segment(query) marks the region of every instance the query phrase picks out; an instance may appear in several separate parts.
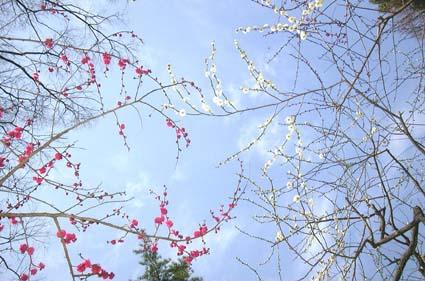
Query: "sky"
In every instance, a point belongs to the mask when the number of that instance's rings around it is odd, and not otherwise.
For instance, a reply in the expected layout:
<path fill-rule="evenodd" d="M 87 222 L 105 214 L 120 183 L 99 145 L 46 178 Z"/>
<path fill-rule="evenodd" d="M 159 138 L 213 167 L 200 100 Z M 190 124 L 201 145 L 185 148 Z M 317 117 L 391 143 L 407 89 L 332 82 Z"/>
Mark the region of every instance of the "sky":
<path fill-rule="evenodd" d="M 150 229 L 153 225 L 152 218 L 156 215 L 158 204 L 149 193 L 149 188 L 161 193 L 164 184 L 168 188 L 170 204 L 169 211 L 179 228 L 190 232 L 205 220 L 211 222 L 209 211 L 218 209 L 220 205 L 227 203 L 237 184 L 238 166 L 234 163 L 217 168 L 218 163 L 248 143 L 256 131 L 252 126 L 267 117 L 267 111 L 222 118 L 187 116 L 181 121 L 189 133 L 192 142 L 188 149 L 183 149 L 177 165 L 174 132 L 164 127 L 164 120 L 155 115 L 148 117 L 149 112 L 142 112 L 142 126 L 135 112 L 125 112 L 120 116 L 125 123 L 131 150 L 127 151 L 116 131 L 114 120 L 107 117 L 69 135 L 68 140 L 78 140 L 77 146 L 83 148 L 73 153 L 73 157 L 82 162 L 81 177 L 86 184 L 101 184 L 109 191 L 127 190 L 128 194 L 135 197 L 133 201 L 125 204 L 126 212 L 138 218 L 142 226 Z M 122 12 L 123 23 L 118 23 L 110 29 L 122 28 L 135 31 L 145 42 L 139 54 L 143 65 L 153 70 L 154 74 L 168 82 L 166 66 L 171 64 L 176 75 L 193 80 L 206 91 L 210 90 L 205 74 L 204 60 L 211 53 L 211 42 L 215 42 L 217 50 L 217 71 L 223 82 L 224 88 L 237 104 L 253 103 L 250 97 L 245 100 L 239 88 L 249 83 L 247 69 L 234 45 L 235 38 L 252 50 L 251 54 L 256 61 L 263 66 L 266 74 L 277 80 L 283 79 L 274 71 L 273 66 L 264 64 L 266 40 L 259 35 L 249 39 L 235 32 L 237 27 L 255 23 L 268 23 L 274 15 L 247 1 L 160 0 L 156 1 L 136 1 L 123 5 L 115 3 L 105 8 L 105 12 L 111 11 L 116 4 Z M 249 211 L 242 206 L 235 210 L 236 219 L 226 224 L 219 233 L 206 238 L 207 246 L 211 248 L 211 254 L 193 263 L 194 273 L 206 280 L 225 281 L 254 280 L 255 276 L 237 261 L 235 257 L 259 262 L 267 257 L 269 251 L 242 236 L 234 226 L 247 227 Z M 97 257 L 104 268 L 114 272 L 118 281 L 134 278 L 143 272 L 143 267 L 136 264 L 139 258 L 131 252 L 137 245 L 137 239 L 129 239 L 123 244 L 113 247 L 103 242 L 112 239 L 111 235 L 95 229 L 80 237 L 74 248 L 83 249 L 83 255 Z M 65 261 L 61 259 L 62 252 L 53 238 L 45 250 L 46 264 L 55 264 L 46 270 L 45 275 L 66 278 Z M 249 173 L 253 173 L 265 162 L 265 151 L 259 148 L 246 168 Z M 175 257 L 167 245 L 160 245 L 159 253 L 166 257 Z M 111 76 L 103 85 L 115 90 L 118 77 Z M 274 280 L 272 272 L 265 280 Z M 254 230 L 260 230 L 262 226 L 254 226 Z M 95 8 L 104 10 L 101 4 Z M 276 232 L 270 232 L 271 240 Z M 99 208 L 98 215 L 105 210 Z M 90 5 L 83 0 L 83 5 Z M 79 253 L 73 252 L 74 258 Z"/>
<path fill-rule="evenodd" d="M 220 205 L 227 203 L 237 184 L 238 163 L 234 161 L 222 166 L 218 164 L 247 145 L 260 131 L 258 125 L 266 120 L 273 112 L 269 109 L 253 111 L 227 117 L 195 116 L 176 117 L 180 125 L 186 128 L 192 142 L 188 148 L 183 148 L 178 163 L 176 157 L 175 132 L 166 126 L 163 118 L 142 107 L 140 115 L 130 110 L 119 113 L 120 120 L 125 123 L 130 151 L 124 146 L 112 117 L 105 117 L 73 132 L 66 137 L 69 142 L 75 141 L 78 148 L 73 151 L 73 158 L 82 163 L 81 178 L 87 186 L 101 185 L 109 192 L 126 191 L 134 200 L 122 204 L 129 215 L 138 219 L 141 226 L 151 232 L 154 226 L 153 219 L 158 213 L 158 204 L 148 190 L 161 193 L 165 184 L 169 195 L 169 212 L 177 228 L 190 233 L 204 222 L 211 223 L 209 211 L 219 209 Z M 318 86 L 310 83 L 312 77 L 310 72 L 297 73 L 295 60 L 282 55 L 268 63 L 282 39 L 277 36 L 264 37 L 264 33 L 243 34 L 235 32 L 238 27 L 276 23 L 277 17 L 270 9 L 263 9 L 251 1 L 243 0 L 186 0 L 86 1 L 80 0 L 78 4 L 90 10 L 94 9 L 106 14 L 120 10 L 122 21 L 113 22 L 109 28 L 111 32 L 118 30 L 132 30 L 144 40 L 144 46 L 137 52 L 141 63 L 163 81 L 169 81 L 166 65 L 171 64 L 175 75 L 195 81 L 210 98 L 212 90 L 206 77 L 204 60 L 211 54 L 211 43 L 215 42 L 217 73 L 223 83 L 223 90 L 237 106 L 244 107 L 264 103 L 267 99 L 256 93 L 243 94 L 242 87 L 251 87 L 254 83 L 233 41 L 237 40 L 264 75 L 285 90 L 304 90 Z M 193 262 L 193 268 L 196 276 L 201 276 L 206 281 L 234 281 L 257 280 L 255 274 L 239 262 L 238 258 L 254 266 L 266 261 L 272 249 L 242 234 L 237 227 L 271 240 L 275 240 L 276 228 L 252 223 L 251 217 L 256 212 L 247 204 L 241 204 L 234 211 L 235 219 L 224 225 L 220 232 L 206 237 L 207 246 L 211 248 L 211 254 Z M 116 274 L 116 280 L 129 280 L 142 274 L 144 268 L 138 264 L 139 257 L 132 253 L 138 243 L 136 238 L 128 238 L 125 243 L 114 246 L 108 245 L 105 241 L 117 238 L 120 234 L 94 226 L 72 246 L 71 255 L 74 261 L 79 261 L 79 254 L 90 259 Z M 270 157 L 268 149 L 280 144 L 286 133 L 286 126 L 279 126 L 277 121 L 270 129 L 270 133 L 248 153 L 243 155 L 246 175 L 257 177 L 260 169 Z M 44 273 L 48 280 L 68 280 L 63 252 L 56 238 L 48 235 L 50 242 L 37 252 L 48 266 Z M 102 81 L 106 103 L 115 104 L 121 77 L 112 71 L 109 78 Z M 295 262 L 281 247 L 282 267 L 285 271 L 283 280 L 291 280 L 305 269 L 302 264 Z M 274 260 L 261 269 L 262 280 L 271 281 L 278 280 Z M 165 243 L 159 243 L 159 253 L 165 257 L 176 257 Z M 281 170 L 272 173 L 279 184 L 286 185 L 287 177 Z M 91 211 L 92 216 L 101 216 L 114 207 L 109 205 Z M 306 58 L 313 58 L 319 55 L 306 45 L 303 49 Z M 293 114 L 296 108 L 284 108 L 280 115 L 282 119 Z M 329 206 L 318 202 L 317 213 L 325 211 Z M 329 82 L 336 77 L 330 69 L 326 78 Z M 58 176 L 67 178 L 67 172 L 58 170 Z M 403 150 L 406 145 L 401 143 L 391 143 Z M 326 70 L 330 63 L 323 61 L 321 67 Z M 56 231 L 50 226 L 46 226 L 46 231 L 52 233 Z M 151 101 L 156 104 L 162 101 L 154 96 Z M 44 196 L 52 197 L 46 190 Z M 310 141 L 307 134 L 303 141 Z M 294 86 L 295 76 L 299 84 Z M 312 153 L 307 157 L 319 157 Z M 56 200 L 62 200 L 59 193 Z M 304 116 L 314 118 L 314 114 Z M 127 91 L 131 95 L 132 87 Z"/>

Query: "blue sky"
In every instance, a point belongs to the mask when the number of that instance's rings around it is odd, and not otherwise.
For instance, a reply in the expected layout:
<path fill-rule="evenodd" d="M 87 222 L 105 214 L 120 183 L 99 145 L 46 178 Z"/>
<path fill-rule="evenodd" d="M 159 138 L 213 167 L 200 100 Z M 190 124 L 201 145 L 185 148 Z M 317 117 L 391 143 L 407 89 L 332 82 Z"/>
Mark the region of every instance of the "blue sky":
<path fill-rule="evenodd" d="M 114 120 L 107 117 L 69 135 L 69 140 L 78 140 L 77 146 L 83 149 L 73 153 L 73 157 L 82 162 L 81 176 L 85 183 L 95 185 L 102 183 L 105 189 L 117 191 L 125 189 L 136 199 L 126 205 L 127 212 L 138 219 L 143 227 L 153 229 L 152 219 L 158 210 L 157 203 L 149 194 L 149 189 L 161 192 L 163 184 L 168 186 L 170 205 L 169 209 L 177 227 L 190 232 L 206 219 L 210 222 L 209 209 L 217 210 L 222 203 L 226 203 L 237 183 L 238 166 L 234 162 L 217 169 L 217 164 L 231 154 L 237 151 L 252 138 L 252 126 L 267 117 L 266 111 L 222 118 L 204 117 L 184 117 L 181 121 L 189 132 L 192 143 L 188 149 L 184 148 L 177 166 L 175 161 L 176 151 L 174 132 L 166 127 L 163 119 L 155 115 L 148 117 L 149 112 L 142 112 L 142 126 L 135 112 L 121 112 L 120 117 L 126 125 L 131 151 L 127 151 L 117 133 Z M 136 1 L 125 6 L 123 14 L 124 23 L 113 26 L 111 30 L 123 28 L 133 30 L 144 39 L 145 44 L 139 53 L 142 64 L 150 68 L 164 81 L 168 81 L 166 66 L 171 63 L 176 75 L 196 81 L 206 91 L 211 91 L 204 75 L 205 70 L 204 59 L 211 53 L 211 41 L 215 42 L 217 49 L 217 69 L 225 90 L 239 104 L 248 104 L 254 102 L 250 98 L 244 99 L 239 88 L 249 82 L 246 68 L 234 46 L 234 40 L 238 38 L 241 43 L 250 47 L 252 57 L 264 67 L 264 72 L 277 80 L 285 78 L 278 77 L 272 68 L 263 63 L 265 40 L 258 35 L 248 38 L 234 32 L 237 27 L 249 24 L 269 22 L 273 15 L 246 1 L 161 1 Z M 218 235 L 212 235 L 206 239 L 212 254 L 195 262 L 193 266 L 196 274 L 207 280 L 252 280 L 255 276 L 234 259 L 238 256 L 259 261 L 267 256 L 268 250 L 247 240 L 233 226 L 247 227 L 249 211 L 242 206 L 234 212 L 237 219 L 226 225 Z M 138 257 L 131 253 L 138 243 L 135 239 L 128 239 L 125 244 L 113 247 L 106 245 L 106 240 L 114 239 L 113 233 L 105 232 L 100 229 L 93 229 L 78 240 L 75 249 L 83 249 L 82 254 L 101 264 L 107 269 L 116 273 L 118 280 L 127 280 L 141 274 L 143 268 L 137 264 Z M 46 264 L 53 264 L 46 272 L 46 276 L 62 276 L 65 266 L 60 248 L 52 238 L 46 258 Z M 256 173 L 256 169 L 264 164 L 265 151 L 260 151 L 251 156 L 250 164 L 246 168 L 248 172 Z M 118 76 L 112 76 L 103 82 L 103 87 L 115 92 Z M 160 244 L 160 254 L 173 257 L 167 245 Z M 99 208 L 94 215 L 103 213 L 105 209 Z M 76 261 L 78 252 L 71 250 Z M 254 230 L 260 230 L 261 226 L 254 226 Z M 270 232 L 272 240 L 275 232 Z"/>
<path fill-rule="evenodd" d="M 189 148 L 183 150 L 176 166 L 175 132 L 165 126 L 164 119 L 147 108 L 141 107 L 141 122 L 136 112 L 130 110 L 119 113 L 120 121 L 126 124 L 130 153 L 126 148 L 118 134 L 114 118 L 108 117 L 97 121 L 68 135 L 68 142 L 77 141 L 77 148 L 73 153 L 73 158 L 82 162 L 81 177 L 86 185 L 96 186 L 100 184 L 108 191 L 127 191 L 128 195 L 136 197 L 133 201 L 124 203 L 125 209 L 130 216 L 138 219 L 141 226 L 149 230 L 153 228 L 153 217 L 158 213 L 158 204 L 149 193 L 149 188 L 161 193 L 163 185 L 167 185 L 170 202 L 169 211 L 176 227 L 189 233 L 205 220 L 211 223 L 209 211 L 218 209 L 220 205 L 225 203 L 236 187 L 238 167 L 236 161 L 216 168 L 219 163 L 248 144 L 260 132 L 258 125 L 264 122 L 273 112 L 270 108 L 227 117 L 195 116 L 177 117 L 179 123 L 187 129 L 192 142 Z M 204 59 L 211 53 L 211 42 L 215 42 L 217 50 L 216 58 L 217 72 L 223 84 L 223 90 L 237 106 L 242 107 L 265 103 L 268 99 L 256 93 L 243 94 L 240 88 L 253 86 L 254 80 L 248 76 L 247 67 L 233 43 L 236 38 L 265 76 L 286 91 L 313 89 L 318 86 L 311 82 L 312 74 L 304 68 L 297 74 L 296 58 L 282 55 L 267 63 L 286 34 L 282 35 L 265 37 L 260 33 L 243 34 L 234 32 L 238 27 L 275 23 L 278 19 L 272 11 L 245 0 L 220 0 L 212 1 L 190 0 L 138 0 L 127 3 L 116 1 L 79 1 L 90 9 L 98 9 L 102 12 L 122 11 L 123 22 L 113 22 L 109 30 L 134 30 L 146 43 L 138 52 L 142 64 L 151 69 L 160 80 L 168 82 L 167 65 L 171 64 L 177 77 L 183 77 L 195 81 L 210 98 L 212 91 L 204 74 L 205 70 Z M 242 204 L 234 211 L 237 218 L 223 227 L 221 233 L 206 237 L 207 244 L 211 249 L 211 254 L 193 263 L 195 274 L 203 277 L 205 281 L 233 281 L 256 280 L 255 275 L 237 261 L 236 256 L 255 266 L 267 259 L 271 249 L 255 240 L 249 239 L 238 231 L 235 226 L 274 241 L 276 228 L 252 223 L 251 217 L 256 212 L 247 204 Z M 75 263 L 79 261 L 78 253 L 102 265 L 105 269 L 115 272 L 118 280 L 128 280 L 141 274 L 144 270 L 138 263 L 138 257 L 131 252 L 137 245 L 137 240 L 129 237 L 124 244 L 111 247 L 105 241 L 118 238 L 119 234 L 94 226 L 87 234 L 81 235 L 70 251 Z M 270 157 L 268 150 L 281 143 L 287 132 L 286 127 L 278 124 L 297 110 L 296 106 L 283 108 L 278 120 L 270 128 L 270 133 L 248 153 L 244 155 L 246 174 L 265 184 L 265 180 L 258 177 L 260 169 Z M 50 243 L 37 253 L 43 257 L 48 266 L 44 275 L 67 281 L 66 266 L 62 251 L 56 237 L 50 237 Z M 106 102 L 114 106 L 119 91 L 120 76 L 112 71 L 109 79 L 102 81 Z M 306 268 L 299 261 L 294 262 L 282 246 L 281 250 L 285 280 L 291 280 Z M 289 178 L 284 172 L 291 167 L 282 166 L 270 171 L 278 185 L 285 186 Z M 279 280 L 274 261 L 261 269 L 264 280 Z M 307 40 L 300 49 L 307 59 L 316 59 L 319 54 Z M 334 70 L 329 70 L 330 63 L 321 61 L 320 68 L 324 73 L 328 83 L 336 78 Z M 159 252 L 166 257 L 176 257 L 166 244 L 159 244 Z M 97 209 L 90 214 L 100 216 L 113 207 L 108 206 Z M 329 202 L 323 203 L 318 201 L 316 210 L 318 214 L 329 207 Z M 314 114 L 305 114 L 300 122 L 315 118 Z M 306 134 L 302 136 L 305 143 L 311 141 L 314 136 Z M 154 96 L 150 102 L 162 104 L 162 99 Z M 405 144 L 395 141 L 392 145 L 405 148 Z M 332 123 L 334 115 L 322 117 Z M 364 136 L 357 132 L 352 134 L 360 140 Z M 306 152 L 306 157 L 319 157 L 313 153 Z M 293 194 L 289 192 L 287 198 L 291 204 Z M 62 177 L 67 177 L 67 173 L 58 170 Z M 293 82 L 298 74 L 298 84 L 294 86 Z M 133 90 L 130 85 L 127 89 L 130 96 Z M 52 228 L 47 228 L 50 234 L 56 231 Z M 365 122 L 367 131 L 371 124 Z M 290 48 L 295 52 L 297 44 Z M 44 196 L 52 196 L 47 191 Z"/>

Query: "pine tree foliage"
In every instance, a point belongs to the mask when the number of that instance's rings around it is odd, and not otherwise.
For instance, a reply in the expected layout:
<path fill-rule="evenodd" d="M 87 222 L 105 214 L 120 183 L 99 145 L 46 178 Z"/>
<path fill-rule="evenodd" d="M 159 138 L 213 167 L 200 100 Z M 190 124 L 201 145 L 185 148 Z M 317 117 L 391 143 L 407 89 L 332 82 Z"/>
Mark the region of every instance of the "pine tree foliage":
<path fill-rule="evenodd" d="M 142 259 L 140 262 L 141 265 L 145 267 L 145 271 L 143 275 L 137 278 L 137 281 L 203 281 L 202 277 L 192 277 L 193 270 L 191 269 L 190 265 L 182 260 L 174 261 L 167 259 L 162 258 L 158 253 L 152 253 L 151 251 L 147 251 L 143 250 L 136 250 L 135 253 L 142 255 Z"/>

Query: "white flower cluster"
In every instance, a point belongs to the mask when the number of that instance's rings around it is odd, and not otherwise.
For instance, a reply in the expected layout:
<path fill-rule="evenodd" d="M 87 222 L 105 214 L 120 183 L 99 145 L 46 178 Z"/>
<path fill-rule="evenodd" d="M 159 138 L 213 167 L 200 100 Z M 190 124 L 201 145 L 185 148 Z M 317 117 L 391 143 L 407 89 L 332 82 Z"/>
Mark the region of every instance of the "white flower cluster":
<path fill-rule="evenodd" d="M 266 161 L 262 169 L 263 173 L 265 174 L 267 173 L 269 169 L 272 165 L 278 158 L 278 157 L 283 155 L 283 145 L 282 145 L 278 147 L 273 151 L 272 152 L 273 155 L 272 158 Z"/>
<path fill-rule="evenodd" d="M 170 64 L 168 64 L 167 67 L 167 71 L 169 75 L 170 79 L 170 83 L 173 84 L 172 89 L 177 92 L 182 101 L 188 105 L 193 109 L 197 109 L 190 103 L 190 99 L 180 91 L 176 84 L 178 83 L 178 82 L 174 75 Z M 175 113 L 181 117 L 185 117 L 187 113 L 185 109 L 177 109 L 175 105 L 173 104 L 163 104 L 162 107 L 164 109 L 170 109 L 174 110 Z"/>
<path fill-rule="evenodd" d="M 280 242 L 284 240 L 284 237 L 281 231 L 279 231 L 276 233 L 275 240 L 275 241 L 279 243 Z"/>
<path fill-rule="evenodd" d="M 296 153 L 300 159 L 303 157 L 303 144 L 302 140 L 299 140 L 296 145 L 295 150 Z"/>
<path fill-rule="evenodd" d="M 212 114 L 212 110 L 210 106 L 206 103 L 204 95 L 200 95 L 200 110 L 195 105 L 191 103 L 190 98 L 186 95 L 184 91 L 179 90 L 179 88 L 173 85 L 173 90 L 177 92 L 182 101 L 188 105 L 194 110 L 199 112 L 201 110 L 207 113 Z M 187 111 L 184 109 L 177 109 L 175 105 L 170 103 L 171 104 L 163 104 L 162 109 L 172 109 L 178 116 L 183 117 L 187 116 Z M 167 69 L 170 79 L 171 84 L 178 84 L 177 80 L 174 75 L 170 64 L 168 64 Z M 213 102 L 221 107 L 225 102 L 219 98 L 215 95 L 213 98 Z M 216 67 L 213 63 L 211 68 L 215 74 Z M 215 80 L 218 81 L 217 86 L 221 88 L 221 82 L 217 79 Z M 222 90 L 215 93 L 219 92 L 222 96 Z M 215 50 L 215 48 L 212 49 Z"/>
<path fill-rule="evenodd" d="M 253 88 L 245 87 L 245 86 L 240 88 L 240 89 L 244 94 L 248 94 L 251 91 L 259 91 L 264 90 L 269 88 L 275 90 L 277 90 L 276 86 L 275 86 L 271 80 L 269 80 L 265 79 L 264 74 L 259 70 L 255 67 L 254 62 L 249 59 L 246 53 L 240 46 L 237 40 L 234 41 L 235 46 L 239 52 L 242 59 L 246 62 L 250 75 L 255 79 L 256 83 L 254 87 Z"/>
<path fill-rule="evenodd" d="M 306 16 L 314 12 L 314 10 L 322 7 L 324 3 L 324 0 L 316 0 L 309 2 L 307 5 L 307 9 L 303 10 L 302 13 L 303 16 Z"/>
<path fill-rule="evenodd" d="M 244 94 L 248 94 L 249 92 L 249 88 L 245 87 L 242 87 L 241 90 Z"/>
<path fill-rule="evenodd" d="M 212 113 L 211 107 L 206 103 L 204 99 L 201 99 L 201 109 L 204 111 L 208 113 Z"/>
<path fill-rule="evenodd" d="M 214 85 L 213 88 L 214 94 L 212 98 L 212 102 L 218 107 L 229 106 L 234 106 L 234 104 L 223 95 L 223 89 L 221 80 L 217 76 L 217 67 L 215 63 L 214 63 L 216 51 L 215 43 L 213 41 L 211 44 L 211 53 L 209 57 L 205 59 L 205 63 L 206 67 L 205 76 L 210 79 L 211 83 Z M 207 112 L 212 113 L 211 107 L 205 103 L 205 100 L 201 100 L 201 106 L 202 110 Z"/>
<path fill-rule="evenodd" d="M 179 116 L 181 117 L 185 117 L 186 115 L 186 113 L 185 109 L 180 109 L 178 112 Z"/>
<path fill-rule="evenodd" d="M 167 66 L 167 71 L 170 77 L 170 81 L 172 84 L 176 84 L 177 82 L 177 80 L 176 80 L 171 68 L 171 66 L 169 63 Z"/>
<path fill-rule="evenodd" d="M 318 262 L 324 267 L 319 271 L 317 272 L 315 276 L 313 276 L 312 280 L 315 281 L 319 281 L 328 280 L 330 276 L 329 277 L 329 272 L 332 265 L 334 264 L 335 260 L 335 256 L 333 255 L 331 255 L 327 260 L 323 259 Z"/>
<path fill-rule="evenodd" d="M 284 23 L 270 24 L 266 24 L 258 26 L 253 26 L 241 27 L 237 28 L 236 32 L 241 32 L 245 34 L 254 31 L 258 32 L 262 32 L 267 31 L 273 33 L 286 31 L 299 33 L 298 34 L 301 40 L 307 40 L 307 34 L 305 30 L 300 29 L 300 26 L 302 26 L 302 23 L 305 23 L 306 17 L 310 15 L 317 9 L 321 8 L 324 4 L 324 0 L 314 0 L 307 3 L 306 8 L 302 10 L 300 19 L 298 19 L 294 16 L 290 16 L 287 12 L 284 7 L 273 6 L 272 1 L 266 0 L 267 1 L 262 0 L 262 4 L 269 7 L 273 9 L 273 12 L 281 17 L 286 18 L 288 24 Z"/>
<path fill-rule="evenodd" d="M 304 31 L 299 29 L 299 23 L 296 19 L 295 17 L 289 17 L 288 20 L 291 24 L 278 23 L 272 25 L 266 24 L 259 26 L 254 26 L 244 27 L 246 28 L 241 27 L 236 30 L 237 32 L 241 32 L 245 34 L 253 31 L 262 32 L 267 31 L 271 33 L 281 32 L 286 31 L 293 32 L 297 32 L 302 40 L 306 40 L 307 38 L 307 33 Z"/>
<path fill-rule="evenodd" d="M 363 141 L 365 142 L 373 137 L 373 135 L 377 133 L 378 132 L 378 128 L 376 126 L 376 122 L 372 117 L 371 124 L 372 122 L 371 127 L 369 133 L 368 133 L 363 137 Z"/>
<path fill-rule="evenodd" d="M 289 141 L 290 141 L 294 132 L 297 134 L 297 138 L 298 140 L 295 147 L 295 151 L 298 157 L 301 159 L 303 158 L 303 143 L 301 139 L 301 135 L 300 132 L 295 125 L 295 117 L 293 116 L 288 116 L 287 118 L 286 116 L 285 122 L 287 126 L 288 130 L 288 132 L 286 136 L 286 140 Z"/>
<path fill-rule="evenodd" d="M 360 109 L 356 111 L 356 120 L 364 116 L 364 114 Z"/>
<path fill-rule="evenodd" d="M 288 132 L 286 136 L 286 140 L 289 141 L 291 140 L 293 132 L 296 130 L 294 122 L 295 122 L 295 117 L 293 116 L 287 116 L 285 119 L 285 123 L 287 124 L 288 128 Z"/>

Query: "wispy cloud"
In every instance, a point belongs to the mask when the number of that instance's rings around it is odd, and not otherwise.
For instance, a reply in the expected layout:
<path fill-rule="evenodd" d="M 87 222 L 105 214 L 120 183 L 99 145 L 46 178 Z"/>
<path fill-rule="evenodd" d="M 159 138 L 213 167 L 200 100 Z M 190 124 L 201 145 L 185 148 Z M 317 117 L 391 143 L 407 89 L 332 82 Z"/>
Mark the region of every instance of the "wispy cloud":
<path fill-rule="evenodd" d="M 135 181 L 130 181 L 126 183 L 126 192 L 129 197 L 134 197 L 134 198 L 131 202 L 131 207 L 136 208 L 141 208 L 145 206 L 144 200 L 145 201 L 151 199 L 148 195 L 148 188 L 150 181 L 148 175 L 144 172 L 139 172 L 137 177 Z"/>

